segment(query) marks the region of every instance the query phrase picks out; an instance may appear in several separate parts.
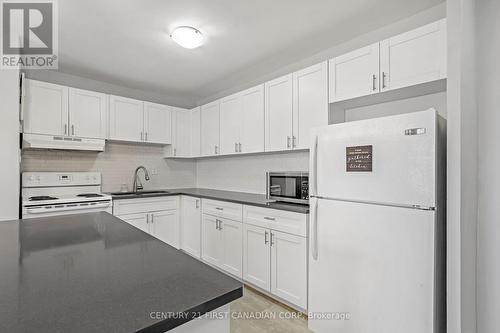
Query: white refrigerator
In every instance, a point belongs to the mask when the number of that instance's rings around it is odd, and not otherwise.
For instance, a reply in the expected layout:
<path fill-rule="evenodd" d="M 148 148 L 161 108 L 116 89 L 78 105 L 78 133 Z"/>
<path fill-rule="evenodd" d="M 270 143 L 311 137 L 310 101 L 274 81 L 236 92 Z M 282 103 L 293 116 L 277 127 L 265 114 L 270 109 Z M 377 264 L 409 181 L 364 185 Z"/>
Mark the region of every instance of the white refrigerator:
<path fill-rule="evenodd" d="M 436 333 L 445 331 L 445 179 L 446 161 L 445 122 L 433 109 L 421 112 L 332 125 L 315 129 L 312 140 L 310 170 L 310 191 L 311 197 L 309 279 L 309 328 L 315 333 Z"/>

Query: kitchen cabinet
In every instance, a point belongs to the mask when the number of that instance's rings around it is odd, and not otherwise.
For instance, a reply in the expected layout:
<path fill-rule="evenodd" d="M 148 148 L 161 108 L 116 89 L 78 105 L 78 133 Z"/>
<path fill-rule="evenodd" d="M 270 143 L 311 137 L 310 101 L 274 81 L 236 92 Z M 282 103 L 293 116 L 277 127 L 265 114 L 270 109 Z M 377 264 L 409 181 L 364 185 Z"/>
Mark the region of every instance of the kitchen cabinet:
<path fill-rule="evenodd" d="M 446 58 L 447 53 L 446 48 L 446 19 L 438 21 L 399 35 L 385 40 L 380 43 L 380 51 L 381 91 L 386 91 L 446 78 L 447 73 Z"/>
<path fill-rule="evenodd" d="M 190 157 L 197 157 L 201 155 L 201 146 L 200 148 L 201 140 L 200 136 L 201 126 L 201 107 L 197 107 L 190 110 L 190 119 L 191 141 L 191 150 Z"/>
<path fill-rule="evenodd" d="M 221 244 L 222 248 L 222 257 L 221 268 L 235 276 L 242 278 L 242 224 L 241 222 L 234 221 L 227 219 L 220 219 L 219 226 L 219 230 L 222 234 L 222 240 Z"/>
<path fill-rule="evenodd" d="M 144 105 L 142 101 L 118 96 L 110 96 L 110 126 L 109 135 L 111 140 L 117 140 L 135 142 L 144 142 Z"/>
<path fill-rule="evenodd" d="M 178 249 L 180 245 L 179 197 L 175 196 L 168 197 L 146 198 L 119 200 L 113 200 L 113 215 L 168 244 Z"/>
<path fill-rule="evenodd" d="M 185 109 L 179 108 L 173 108 L 173 112 L 172 116 L 173 122 L 172 130 L 173 136 L 172 145 L 170 155 L 172 157 L 187 157 L 191 156 L 191 139 L 190 116 L 190 111 Z"/>
<path fill-rule="evenodd" d="M 193 256 L 197 258 L 201 258 L 201 199 L 187 196 L 182 196 L 181 199 L 181 249 Z"/>
<path fill-rule="evenodd" d="M 221 265 L 223 253 L 222 240 L 222 234 L 219 229 L 219 218 L 212 216 L 203 214 L 202 221 L 202 259 L 207 262 L 219 268 Z"/>
<path fill-rule="evenodd" d="M 265 83 L 265 151 L 278 151 L 291 149 L 292 131 L 293 75 L 290 74 Z"/>
<path fill-rule="evenodd" d="M 69 135 L 68 130 L 68 87 L 54 84 L 27 79 L 25 82 L 25 95 L 23 108 L 24 112 L 24 123 L 23 129 L 24 133 L 54 135 Z"/>
<path fill-rule="evenodd" d="M 329 98 L 331 103 L 380 92 L 379 79 L 379 71 L 380 53 L 379 42 L 337 57 L 329 61 Z"/>
<path fill-rule="evenodd" d="M 148 102 L 144 102 L 144 141 L 161 144 L 171 144 L 171 107 L 169 106 L 153 103 Z"/>
<path fill-rule="evenodd" d="M 220 154 L 220 139 L 219 135 L 220 131 L 220 101 L 217 101 L 201 106 L 201 156 L 212 156 Z"/>
<path fill-rule="evenodd" d="M 283 299 L 304 309 L 307 309 L 307 238 L 271 230 L 270 233 L 271 259 L 271 293 Z"/>
<path fill-rule="evenodd" d="M 293 73 L 293 123 L 292 146 L 295 149 L 308 149 L 310 145 L 310 130 L 315 127 L 328 125 L 328 65 L 326 61 L 321 63 Z"/>
<path fill-rule="evenodd" d="M 73 88 L 69 88 L 69 124 L 68 131 L 70 135 L 87 138 L 94 138 L 105 139 L 107 134 L 108 102 L 108 98 L 106 94 L 85 90 Z"/>
<path fill-rule="evenodd" d="M 242 101 L 239 94 L 235 94 L 220 100 L 220 151 L 223 155 L 239 153 L 241 119 L 242 113 Z"/>
<path fill-rule="evenodd" d="M 271 292 L 271 266 L 270 245 L 269 241 L 270 233 L 269 229 L 259 227 L 254 225 L 244 224 L 243 251 L 243 279 L 248 282 L 266 291 Z"/>
<path fill-rule="evenodd" d="M 264 152 L 264 129 L 265 125 L 264 114 L 264 85 L 260 85 L 221 99 L 220 105 L 220 136 L 221 154 L 232 154 L 241 153 Z"/>
<path fill-rule="evenodd" d="M 307 258 L 308 254 L 307 241 L 308 215 L 253 206 L 243 206 L 243 222 L 244 226 L 243 241 L 243 279 L 247 282 L 282 299 L 302 309 L 307 309 Z"/>

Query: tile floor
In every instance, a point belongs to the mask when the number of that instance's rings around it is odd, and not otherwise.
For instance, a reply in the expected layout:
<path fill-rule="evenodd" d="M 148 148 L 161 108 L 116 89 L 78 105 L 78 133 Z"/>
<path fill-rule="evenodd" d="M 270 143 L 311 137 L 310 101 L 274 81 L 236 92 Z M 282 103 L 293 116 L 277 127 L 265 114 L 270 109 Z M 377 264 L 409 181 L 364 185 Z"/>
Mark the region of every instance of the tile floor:
<path fill-rule="evenodd" d="M 307 327 L 307 319 L 293 310 L 270 298 L 252 289 L 245 287 L 243 297 L 232 303 L 230 307 L 231 315 L 231 333 L 261 333 L 265 332 L 282 333 L 311 333 Z"/>

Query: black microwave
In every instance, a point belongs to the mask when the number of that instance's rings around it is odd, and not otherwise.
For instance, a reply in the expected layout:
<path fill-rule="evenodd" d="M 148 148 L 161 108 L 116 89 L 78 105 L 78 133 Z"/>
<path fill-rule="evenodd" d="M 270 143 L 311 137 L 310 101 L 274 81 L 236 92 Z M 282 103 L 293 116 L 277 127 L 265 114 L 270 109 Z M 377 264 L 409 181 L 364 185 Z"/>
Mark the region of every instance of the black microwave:
<path fill-rule="evenodd" d="M 309 204 L 309 176 L 308 172 L 267 172 L 267 188 L 266 192 L 268 200 L 304 204 Z"/>

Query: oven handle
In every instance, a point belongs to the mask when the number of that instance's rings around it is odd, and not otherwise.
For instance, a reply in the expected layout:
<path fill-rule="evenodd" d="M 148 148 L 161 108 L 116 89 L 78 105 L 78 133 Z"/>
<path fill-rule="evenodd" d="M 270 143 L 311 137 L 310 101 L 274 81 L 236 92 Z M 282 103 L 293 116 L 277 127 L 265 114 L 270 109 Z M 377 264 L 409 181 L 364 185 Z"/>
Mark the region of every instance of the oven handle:
<path fill-rule="evenodd" d="M 88 205 L 81 206 L 83 205 L 73 206 L 64 205 L 63 207 L 57 208 L 52 207 L 48 209 L 44 207 L 35 207 L 33 208 L 27 207 L 26 212 L 29 214 L 38 214 L 54 212 L 69 211 L 76 210 L 93 209 L 102 208 L 106 208 L 110 207 L 111 203 L 112 202 L 104 202 L 106 203 L 101 203 L 93 205 L 88 204 Z"/>

